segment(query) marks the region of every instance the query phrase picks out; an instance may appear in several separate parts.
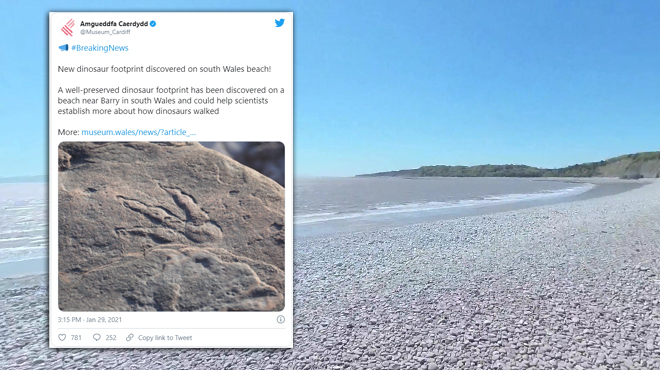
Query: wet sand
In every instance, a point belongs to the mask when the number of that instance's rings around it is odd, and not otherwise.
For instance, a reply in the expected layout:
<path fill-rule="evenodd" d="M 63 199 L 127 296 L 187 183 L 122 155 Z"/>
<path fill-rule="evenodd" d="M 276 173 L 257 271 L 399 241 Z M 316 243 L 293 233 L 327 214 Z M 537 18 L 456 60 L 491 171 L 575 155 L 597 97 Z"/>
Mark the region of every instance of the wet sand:
<path fill-rule="evenodd" d="M 548 205 L 579 201 L 613 195 L 636 189 L 653 182 L 653 180 L 630 181 L 613 178 L 576 178 L 569 181 L 564 178 L 548 178 L 533 181 L 553 181 L 583 183 L 588 183 L 596 185 L 593 189 L 583 193 L 571 196 L 534 200 L 521 201 L 513 203 L 508 203 L 470 207 L 452 208 L 415 212 L 379 215 L 366 218 L 355 218 L 343 220 L 336 220 L 316 223 L 312 224 L 294 225 L 295 238 L 302 238 L 326 236 L 350 232 L 365 231 L 388 227 L 398 227 L 420 223 L 454 219 L 458 218 L 491 214 Z"/>

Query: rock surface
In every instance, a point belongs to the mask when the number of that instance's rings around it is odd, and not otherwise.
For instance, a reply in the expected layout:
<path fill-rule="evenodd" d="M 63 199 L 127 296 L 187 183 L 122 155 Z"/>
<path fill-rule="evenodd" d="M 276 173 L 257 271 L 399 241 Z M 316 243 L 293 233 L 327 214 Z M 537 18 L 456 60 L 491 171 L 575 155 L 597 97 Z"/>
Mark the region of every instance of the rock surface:
<path fill-rule="evenodd" d="M 282 310 L 284 302 L 284 189 L 273 181 L 225 156 L 194 143 L 70 143 L 61 143 L 59 153 L 59 307 L 65 311 L 211 311 Z"/>

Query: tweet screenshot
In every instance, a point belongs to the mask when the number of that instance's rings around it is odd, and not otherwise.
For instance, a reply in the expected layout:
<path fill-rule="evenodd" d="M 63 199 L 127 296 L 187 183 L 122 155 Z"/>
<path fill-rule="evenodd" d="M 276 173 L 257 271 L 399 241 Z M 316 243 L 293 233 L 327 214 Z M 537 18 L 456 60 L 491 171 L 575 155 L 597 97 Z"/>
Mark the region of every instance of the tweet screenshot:
<path fill-rule="evenodd" d="M 291 348 L 293 344 L 293 172 L 293 13 L 74 13 L 49 14 L 49 326 L 50 348 Z"/>

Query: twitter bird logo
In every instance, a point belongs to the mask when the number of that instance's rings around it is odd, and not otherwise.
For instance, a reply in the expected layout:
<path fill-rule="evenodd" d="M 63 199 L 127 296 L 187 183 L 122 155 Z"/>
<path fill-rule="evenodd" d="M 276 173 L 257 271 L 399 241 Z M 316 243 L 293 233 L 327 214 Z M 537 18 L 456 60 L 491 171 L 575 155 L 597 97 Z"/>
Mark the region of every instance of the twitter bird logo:
<path fill-rule="evenodd" d="M 281 20 L 275 20 L 276 26 L 277 27 L 281 27 L 283 25 L 284 21 L 284 19 L 279 19 Z"/>

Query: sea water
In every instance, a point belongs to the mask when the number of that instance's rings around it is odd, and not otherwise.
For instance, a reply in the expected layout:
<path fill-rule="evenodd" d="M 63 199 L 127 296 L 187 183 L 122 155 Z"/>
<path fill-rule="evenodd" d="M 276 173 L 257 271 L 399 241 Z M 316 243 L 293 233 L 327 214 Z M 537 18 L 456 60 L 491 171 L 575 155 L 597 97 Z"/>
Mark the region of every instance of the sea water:
<path fill-rule="evenodd" d="M 28 183 L 14 184 L 0 184 L 0 277 L 5 277 L 10 271 L 15 272 L 16 266 L 39 260 L 44 261 L 48 253 L 47 196 L 47 183 Z"/>
<path fill-rule="evenodd" d="M 371 178 L 308 178 L 296 179 L 294 186 L 294 223 L 296 236 L 305 236 L 334 231 L 345 231 L 380 226 L 395 226 L 449 217 L 455 217 L 498 210 L 517 208 L 538 204 L 566 200 L 588 192 L 597 186 L 589 183 L 564 181 L 549 181 L 542 179 L 510 178 L 423 178 L 373 177 Z"/>

